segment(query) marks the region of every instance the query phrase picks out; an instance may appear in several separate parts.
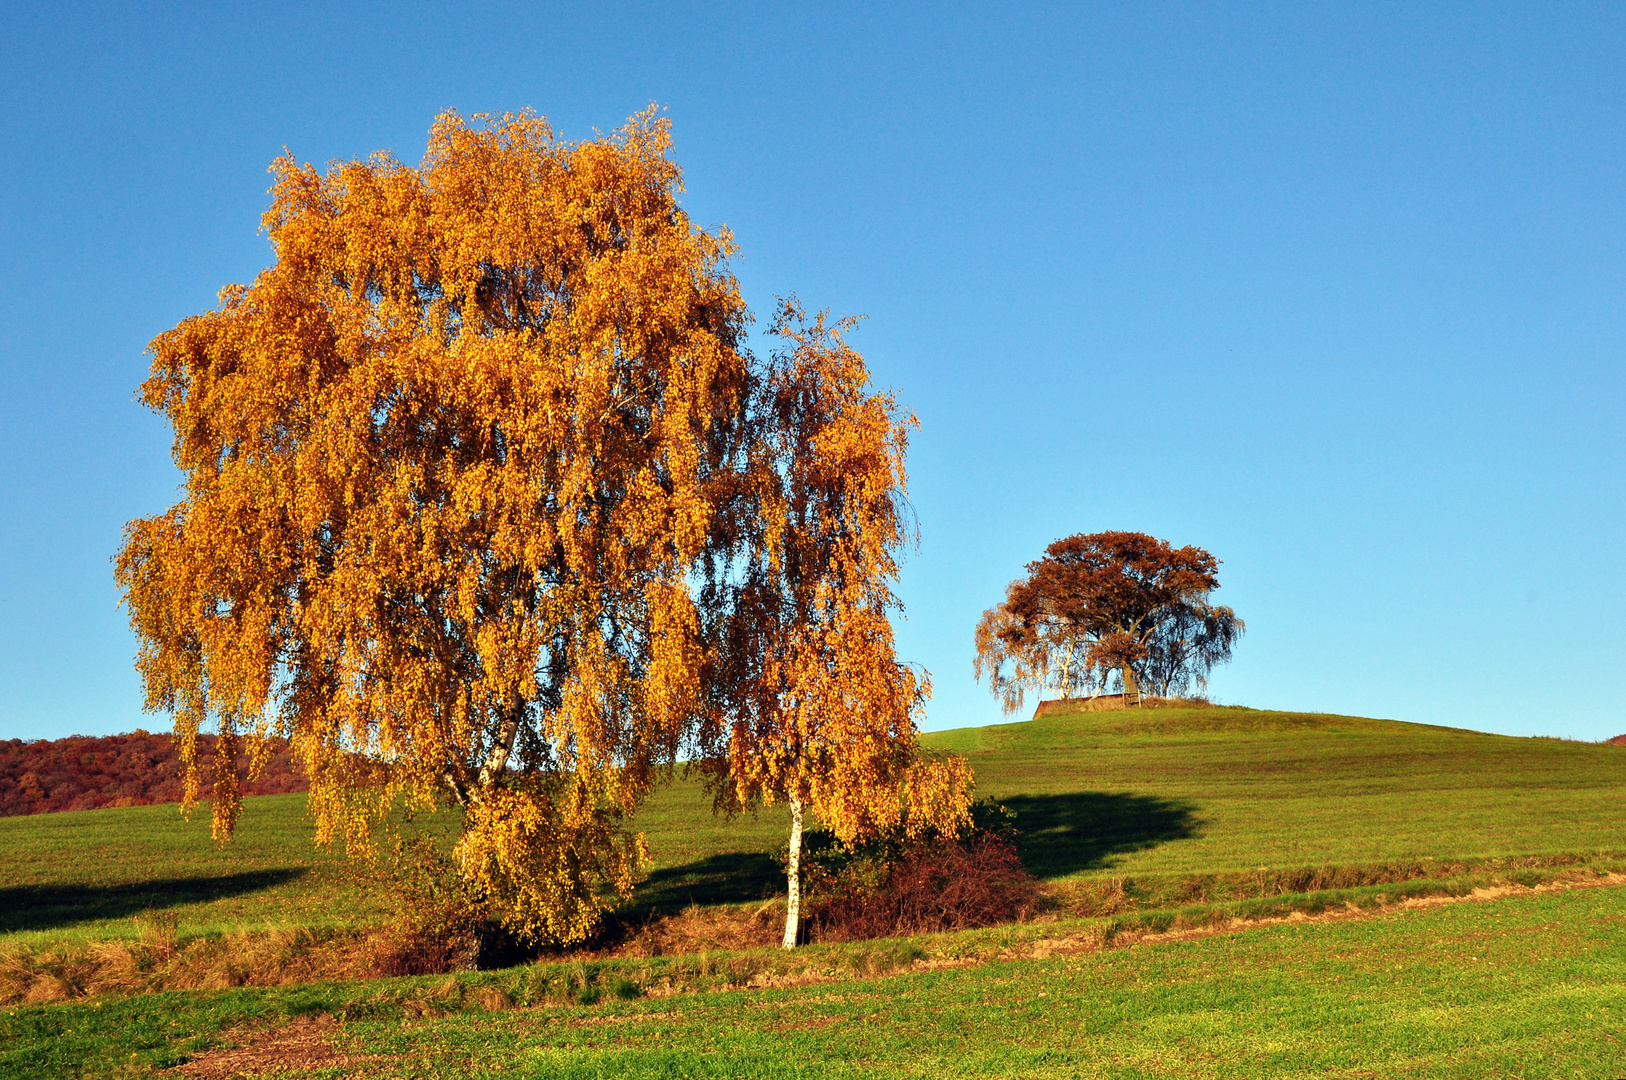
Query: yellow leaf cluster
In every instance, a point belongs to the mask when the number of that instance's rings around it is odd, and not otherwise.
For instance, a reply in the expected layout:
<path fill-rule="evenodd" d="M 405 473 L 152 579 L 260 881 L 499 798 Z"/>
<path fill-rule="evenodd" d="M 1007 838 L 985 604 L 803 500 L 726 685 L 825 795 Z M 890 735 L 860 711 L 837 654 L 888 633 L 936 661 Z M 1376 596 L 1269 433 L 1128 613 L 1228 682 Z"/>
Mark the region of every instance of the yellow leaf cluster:
<path fill-rule="evenodd" d="M 319 836 L 366 848 L 371 828 L 398 798 L 421 805 L 448 791 L 472 808 L 465 854 L 480 875 L 564 836 L 563 850 L 595 845 L 643 798 L 657 765 L 672 758 L 701 698 L 702 652 L 688 573 L 709 539 L 728 464 L 717 433 L 737 429 L 748 389 L 749 358 L 738 345 L 749 316 L 724 265 L 733 240 L 695 228 L 681 209 L 666 123 L 649 111 L 608 139 L 565 143 L 537 116 L 439 117 L 421 168 L 381 155 L 319 171 L 287 157 L 274 163 L 273 201 L 264 219 L 277 260 L 249 286 L 225 289 L 219 307 L 156 338 L 144 400 L 171 420 L 186 497 L 166 513 L 131 523 L 116 569 L 139 642 L 148 707 L 173 713 L 195 799 L 197 727 L 216 721 L 227 762 L 235 736 L 288 735 L 310 780 Z M 215 833 L 229 835 L 238 809 L 230 778 L 213 792 Z M 548 780 L 507 787 L 512 774 Z M 578 934 L 569 918 L 548 933 Z"/>
<path fill-rule="evenodd" d="M 537 790 L 549 782 L 527 776 L 509 787 L 496 789 L 469 809 L 469 824 L 455 851 L 467 879 L 503 912 L 508 927 L 528 939 L 562 942 L 582 941 L 596 926 L 601 909 L 601 884 L 607 884 L 622 895 L 629 894 L 649 853 L 641 835 L 629 835 L 586 785 L 576 783 L 565 790 Z"/>
<path fill-rule="evenodd" d="M 895 657 L 889 615 L 903 526 L 906 429 L 893 397 L 870 393 L 864 363 L 833 328 L 788 306 L 775 327 L 792 347 L 765 365 L 742 346 L 749 315 L 726 265 L 733 238 L 695 228 L 682 209 L 667 125 L 650 110 L 610 137 L 567 143 L 534 114 L 437 119 L 423 164 L 409 168 L 385 154 L 319 169 L 279 159 L 265 224 L 277 258 L 251 285 L 224 289 L 219 307 L 155 338 L 143 399 L 171 421 L 185 497 L 165 513 L 130 523 L 117 565 L 150 709 L 172 713 L 187 773 L 187 804 L 199 798 L 196 733 L 208 722 L 221 731 L 213 811 L 216 836 L 230 836 L 240 804 L 231 760 L 240 739 L 259 763 L 273 734 L 286 736 L 309 779 L 318 840 L 366 852 L 391 807 L 454 799 L 467 813 L 457 852 L 463 872 L 525 936 L 569 943 L 587 934 L 612 893 L 629 891 L 645 853 L 626 820 L 680 754 L 695 750 L 729 806 L 801 797 L 844 836 L 903 821 L 915 828 L 963 820 L 969 777 L 962 762 L 918 760 L 914 725 L 928 685 Z"/>
<path fill-rule="evenodd" d="M 923 759 L 917 749 L 917 720 L 931 689 L 927 677 L 897 660 L 890 613 L 900 606 L 891 588 L 897 577 L 896 553 L 908 540 L 905 457 L 913 415 L 901 415 L 894 395 L 870 391 L 867 366 L 842 337 L 850 322 L 830 323 L 822 313 L 812 318 L 793 300 L 784 304 L 773 328 L 786 344 L 758 387 L 761 436 L 753 446 L 749 473 L 756 495 L 755 530 L 738 541 L 731 585 L 713 588 L 732 592 L 719 652 L 730 673 L 724 684 L 732 695 L 702 729 L 700 766 L 724 809 L 739 809 L 783 799 L 811 807 L 831 830 L 847 842 L 901 825 L 911 836 L 931 827 L 952 835 L 969 822 L 970 772 L 962 758 Z"/>

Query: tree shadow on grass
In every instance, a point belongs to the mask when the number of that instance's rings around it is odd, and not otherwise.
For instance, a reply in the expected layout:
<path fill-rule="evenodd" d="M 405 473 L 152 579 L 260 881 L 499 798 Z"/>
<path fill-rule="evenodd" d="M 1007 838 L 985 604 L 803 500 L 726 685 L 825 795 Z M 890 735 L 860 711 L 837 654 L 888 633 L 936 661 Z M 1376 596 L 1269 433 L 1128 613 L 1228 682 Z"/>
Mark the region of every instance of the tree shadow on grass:
<path fill-rule="evenodd" d="M 640 913 L 673 914 L 694 904 L 707 905 L 749 902 L 785 890 L 784 868 L 776 858 L 761 852 L 720 853 L 689 864 L 656 870 L 639 887 L 628 907 Z"/>
<path fill-rule="evenodd" d="M 1066 794 L 1013 796 L 998 800 L 1015 813 L 1019 855 L 1026 870 L 1041 878 L 1054 878 L 1109 865 L 1114 856 L 1149 849 L 1168 842 L 1197 835 L 1196 807 L 1183 801 L 1127 793 L 1079 792 Z"/>
<path fill-rule="evenodd" d="M 54 929 L 102 919 L 117 919 L 188 904 L 200 903 L 262 891 L 300 878 L 306 868 L 296 867 L 192 878 L 161 879 L 111 886 L 68 885 L 48 886 L 17 886 L 0 889 L 0 933 Z"/>
<path fill-rule="evenodd" d="M 1064 794 L 1013 796 L 998 800 L 1016 814 L 1019 856 L 1026 870 L 1041 878 L 1055 878 L 1108 865 L 1115 856 L 1152 848 L 1168 842 L 1197 835 L 1196 807 L 1183 801 L 1127 793 L 1081 792 Z M 670 915 L 690 907 L 749 902 L 785 892 L 784 868 L 778 859 L 762 851 L 715 854 L 692 863 L 656 870 L 638 888 L 635 898 L 623 907 L 624 913 Z"/>

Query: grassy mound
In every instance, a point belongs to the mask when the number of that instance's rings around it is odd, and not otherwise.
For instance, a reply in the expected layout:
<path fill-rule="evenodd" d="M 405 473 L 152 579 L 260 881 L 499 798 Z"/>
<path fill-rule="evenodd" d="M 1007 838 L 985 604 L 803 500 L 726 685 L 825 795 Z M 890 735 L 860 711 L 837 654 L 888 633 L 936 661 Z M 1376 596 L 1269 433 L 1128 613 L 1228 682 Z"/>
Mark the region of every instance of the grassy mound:
<path fill-rule="evenodd" d="M 1410 860 L 1467 860 L 1594 852 L 1621 846 L 1619 828 L 1626 805 L 1626 755 L 1615 747 L 1542 738 L 1515 738 L 1440 727 L 1341 716 L 1207 708 L 1083 712 L 1006 725 L 928 735 L 929 744 L 967 755 L 976 771 L 980 791 L 1008 802 L 1026 835 L 1023 860 L 1040 875 L 1060 878 L 1249 872 L 1308 866 L 1374 865 Z"/>
<path fill-rule="evenodd" d="M 1017 812 L 1022 860 L 1076 914 L 1108 913 L 1126 907 L 1231 899 L 1578 864 L 1618 855 L 1626 805 L 1626 750 L 1605 745 L 1506 736 L 1364 718 L 1210 707 L 1053 713 L 1035 721 L 927 734 L 925 745 L 966 755 L 975 769 L 979 793 L 1000 799 Z M 181 937 L 299 926 L 328 930 L 376 923 L 386 915 L 383 899 L 356 888 L 356 875 L 340 856 L 314 849 L 302 794 L 247 798 L 237 840 L 222 848 L 210 841 L 206 813 L 184 821 L 172 805 L 0 818 L 0 943 L 140 935 L 130 917 L 157 909 L 174 912 Z M 681 779 L 656 794 L 640 817 L 656 864 L 630 909 L 635 914 L 679 912 L 693 905 L 757 903 L 784 891 L 775 853 L 788 826 L 781 811 L 729 820 L 715 816 L 699 787 Z M 456 823 L 448 816 L 425 826 L 450 834 Z"/>
<path fill-rule="evenodd" d="M 1588 1075 L 1610 1060 L 1620 1017 L 1623 888 L 1541 889 L 1622 882 L 1626 749 L 1355 718 L 1217 707 L 1051 713 L 1033 722 L 928 734 L 927 746 L 968 755 L 980 789 L 1016 810 L 1022 861 L 1045 880 L 1048 912 L 1028 925 L 783 951 L 772 948 L 783 885 L 774 856 L 787 826 L 781 814 L 720 820 L 696 786 L 681 779 L 657 794 L 640 818 L 657 864 L 625 916 L 631 929 L 620 948 L 491 974 L 368 979 L 369 935 L 389 914 L 342 857 L 313 849 L 302 795 L 248 798 L 238 839 L 223 849 L 209 841 L 206 813 L 186 822 L 169 806 L 0 818 L 0 1075 L 140 1075 L 191 1057 L 224 1075 L 260 1057 L 289 1068 L 367 1069 L 385 1075 L 895 1075 L 924 1067 L 930 1075 L 1247 1075 L 1339 1072 L 1483 1075 L 1561 1059 Z M 1470 894 L 1511 899 L 1431 907 Z M 451 836 L 454 816 L 423 823 Z M 1167 941 L 1152 951 L 1111 946 Z"/>

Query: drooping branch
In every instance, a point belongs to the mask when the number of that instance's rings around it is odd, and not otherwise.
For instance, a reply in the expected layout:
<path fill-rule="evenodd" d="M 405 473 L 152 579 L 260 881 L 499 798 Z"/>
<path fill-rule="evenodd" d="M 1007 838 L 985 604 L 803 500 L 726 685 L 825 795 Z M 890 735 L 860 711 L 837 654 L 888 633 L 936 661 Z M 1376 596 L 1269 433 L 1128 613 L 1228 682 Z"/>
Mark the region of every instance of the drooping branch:
<path fill-rule="evenodd" d="M 151 707 L 173 712 L 180 732 L 210 721 L 247 734 L 261 716 L 276 716 L 310 775 L 318 835 L 366 845 L 391 804 L 451 798 L 470 810 L 460 851 L 465 871 L 506 903 L 522 935 L 580 935 L 607 901 L 605 888 L 629 889 L 639 847 L 625 823 L 695 721 L 709 675 L 698 627 L 713 618 L 689 585 L 712 538 L 730 533 L 737 504 L 712 495 L 739 486 L 756 430 L 747 410 L 755 360 L 740 346 L 748 315 L 726 266 L 733 240 L 695 228 L 681 209 L 666 123 L 650 111 L 608 138 L 569 144 L 531 114 L 468 122 L 451 113 L 436 121 L 425 161 L 414 169 L 383 155 L 319 170 L 286 157 L 276 163 L 272 205 L 264 217 L 278 260 L 249 286 L 228 288 L 219 309 L 187 320 L 155 340 L 145 400 L 170 419 L 187 497 L 168 514 L 132 523 L 119 568 Z M 230 785 L 218 807 L 232 823 Z"/>

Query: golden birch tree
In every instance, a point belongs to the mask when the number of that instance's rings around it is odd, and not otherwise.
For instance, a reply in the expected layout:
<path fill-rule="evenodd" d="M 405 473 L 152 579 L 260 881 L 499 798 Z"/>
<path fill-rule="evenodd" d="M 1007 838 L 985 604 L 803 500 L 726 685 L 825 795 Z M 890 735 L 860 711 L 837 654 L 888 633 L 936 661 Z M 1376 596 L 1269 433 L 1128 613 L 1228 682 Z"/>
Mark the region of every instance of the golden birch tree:
<path fill-rule="evenodd" d="M 742 494 L 752 511 L 731 519 L 738 528 L 711 567 L 706 594 L 715 598 L 719 702 L 701 728 L 699 765 L 723 809 L 740 810 L 784 800 L 791 811 L 785 948 L 795 947 L 799 925 L 801 839 L 805 812 L 813 811 L 840 839 L 849 842 L 899 826 L 912 836 L 932 827 L 952 834 L 969 821 L 970 774 L 962 758 L 926 759 L 918 752 L 916 723 L 930 683 L 896 658 L 890 614 L 896 607 L 897 552 L 907 539 L 905 452 L 914 417 L 901 415 L 894 395 L 870 392 L 866 363 L 841 337 L 851 323 L 829 324 L 821 313 L 810 321 L 794 299 L 783 306 L 772 329 L 786 344 L 756 386 L 756 419 Z"/>
<path fill-rule="evenodd" d="M 317 837 L 361 848 L 390 806 L 454 798 L 467 815 L 456 854 L 465 877 L 496 902 L 511 927 L 533 940 L 580 941 L 602 911 L 606 884 L 626 894 L 644 853 L 626 821 L 700 715 L 707 662 L 693 582 L 698 559 L 719 532 L 719 507 L 742 483 L 733 473 L 751 379 L 741 337 L 748 315 L 725 265 L 733 240 L 695 228 L 681 208 L 666 124 L 647 112 L 609 138 L 566 143 L 535 115 L 437 119 L 423 164 L 414 169 L 384 154 L 319 170 L 286 157 L 274 163 L 273 201 L 263 220 L 277 258 L 251 285 L 227 287 L 217 310 L 188 319 L 151 343 L 152 371 L 141 397 L 172 422 L 185 497 L 165 513 L 130 523 L 117 566 L 150 709 L 172 712 L 184 755 L 189 803 L 198 796 L 197 731 L 218 724 L 214 832 L 229 836 L 240 809 L 232 763 L 241 740 L 263 755 L 269 734 L 286 734 L 310 782 Z M 846 667 L 875 662 L 871 653 L 852 653 Z"/>

